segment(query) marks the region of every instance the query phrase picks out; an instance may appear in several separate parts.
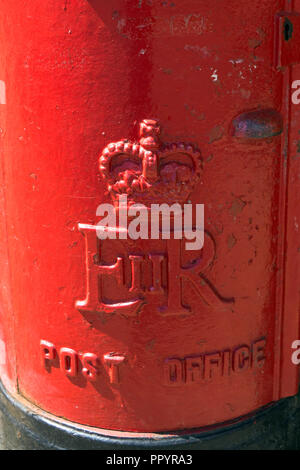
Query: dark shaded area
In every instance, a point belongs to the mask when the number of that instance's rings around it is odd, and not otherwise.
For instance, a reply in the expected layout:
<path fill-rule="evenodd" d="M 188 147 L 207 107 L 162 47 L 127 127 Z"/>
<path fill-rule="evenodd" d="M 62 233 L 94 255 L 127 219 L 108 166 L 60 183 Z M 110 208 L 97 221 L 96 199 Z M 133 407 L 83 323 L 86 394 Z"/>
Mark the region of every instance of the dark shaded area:
<path fill-rule="evenodd" d="M 49 449 L 58 450 L 96 449 L 105 450 L 229 450 L 300 450 L 300 436 L 298 431 L 300 422 L 300 395 L 282 400 L 272 406 L 265 408 L 256 414 L 241 420 L 237 419 L 229 425 L 208 430 L 195 430 L 193 434 L 183 433 L 179 434 L 171 433 L 173 435 L 156 434 L 151 437 L 130 437 L 130 433 L 124 433 L 124 437 L 103 434 L 84 429 L 71 423 L 67 424 L 61 423 L 56 420 L 41 415 L 20 403 L 8 394 L 0 383 L 0 429 L 2 436 L 2 443 L 0 438 L 0 449 L 37 450 Z"/>
<path fill-rule="evenodd" d="M 281 114 L 277 111 L 273 109 L 259 109 L 242 113 L 233 120 L 230 135 L 243 139 L 264 139 L 279 135 L 283 132 L 283 122 Z"/>

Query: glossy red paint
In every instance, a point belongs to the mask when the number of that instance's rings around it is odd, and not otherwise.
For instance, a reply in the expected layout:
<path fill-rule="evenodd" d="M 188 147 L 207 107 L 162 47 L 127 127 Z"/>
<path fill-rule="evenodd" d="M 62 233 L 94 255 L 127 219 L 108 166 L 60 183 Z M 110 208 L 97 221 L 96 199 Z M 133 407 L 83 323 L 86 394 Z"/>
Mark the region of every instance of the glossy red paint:
<path fill-rule="evenodd" d="M 201 0 L 48 0 L 10 0 L 1 3 L 0 110 L 2 181 L 0 227 L 1 286 L 0 331 L 0 370 L 3 383 L 46 411 L 78 423 L 114 430 L 149 432 L 181 430 L 217 425 L 252 412 L 280 398 L 298 392 L 298 370 L 291 360 L 291 344 L 299 335 L 299 251 L 298 230 L 299 184 L 299 110 L 290 103 L 291 80 L 300 79 L 300 66 L 277 68 L 278 13 L 292 11 L 292 2 L 263 0 L 206 2 Z M 99 171 L 98 162 L 103 150 L 119 143 L 126 166 L 139 142 L 139 124 L 143 122 L 137 155 L 143 155 L 142 177 L 149 181 L 146 197 L 148 204 L 159 193 L 159 200 L 170 202 L 177 192 L 169 190 L 163 179 L 162 162 L 167 153 L 174 153 L 166 178 L 171 177 L 180 154 L 198 161 L 200 174 L 186 199 L 205 205 L 205 240 L 202 252 L 186 252 L 178 240 L 97 240 L 95 228 L 97 205 L 111 201 L 109 189 L 112 167 Z M 120 181 L 131 186 L 133 180 L 123 167 Z M 300 11 L 299 0 L 294 2 L 294 11 Z M 152 132 L 158 119 L 157 135 Z"/>

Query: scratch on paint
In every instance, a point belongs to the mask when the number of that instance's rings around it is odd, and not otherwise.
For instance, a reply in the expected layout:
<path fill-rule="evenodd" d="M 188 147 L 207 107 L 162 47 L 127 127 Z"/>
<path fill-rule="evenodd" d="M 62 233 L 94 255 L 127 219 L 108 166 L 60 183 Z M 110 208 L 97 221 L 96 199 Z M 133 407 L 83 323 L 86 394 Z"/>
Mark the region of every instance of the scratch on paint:
<path fill-rule="evenodd" d="M 0 365 L 5 365 L 6 363 L 6 351 L 5 344 L 3 340 L 0 340 Z"/>
<path fill-rule="evenodd" d="M 212 73 L 211 78 L 214 80 L 212 81 L 217 81 L 218 79 L 217 69 L 216 68 L 213 72 L 213 75 Z"/>
<path fill-rule="evenodd" d="M 2 80 L 0 80 L 0 104 L 6 104 L 6 86 L 4 81 Z"/>

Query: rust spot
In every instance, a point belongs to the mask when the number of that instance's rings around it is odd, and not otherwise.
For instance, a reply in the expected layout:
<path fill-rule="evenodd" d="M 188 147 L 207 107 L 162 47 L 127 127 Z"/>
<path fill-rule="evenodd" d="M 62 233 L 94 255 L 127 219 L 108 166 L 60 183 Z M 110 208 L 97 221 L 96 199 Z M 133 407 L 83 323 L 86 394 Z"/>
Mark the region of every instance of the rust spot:
<path fill-rule="evenodd" d="M 234 234 L 230 234 L 227 239 L 227 244 L 230 251 L 235 245 L 237 241 L 236 236 L 235 238 Z"/>
<path fill-rule="evenodd" d="M 217 124 L 211 131 L 209 135 L 209 144 L 213 143 L 213 142 L 221 139 L 224 133 L 224 128 L 218 125 Z"/>
<path fill-rule="evenodd" d="M 248 41 L 249 47 L 255 49 L 261 45 L 262 41 L 261 39 L 255 38 L 250 38 Z"/>
<path fill-rule="evenodd" d="M 233 202 L 230 208 L 230 211 L 231 215 L 236 216 L 240 214 L 247 203 L 240 198 L 236 198 Z"/>
<path fill-rule="evenodd" d="M 154 339 L 153 339 L 149 341 L 146 345 L 147 350 L 151 351 L 154 348 L 156 340 Z"/>

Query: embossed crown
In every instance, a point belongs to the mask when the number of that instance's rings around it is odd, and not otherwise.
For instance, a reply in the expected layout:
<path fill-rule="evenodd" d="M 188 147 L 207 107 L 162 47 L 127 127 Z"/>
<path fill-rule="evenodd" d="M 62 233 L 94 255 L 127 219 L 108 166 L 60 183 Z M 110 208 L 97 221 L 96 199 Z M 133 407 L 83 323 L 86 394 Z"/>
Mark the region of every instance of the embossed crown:
<path fill-rule="evenodd" d="M 119 196 L 123 194 L 127 195 L 128 204 L 141 203 L 149 207 L 152 203 L 177 203 L 184 204 L 200 177 L 202 169 L 202 160 L 199 151 L 189 144 L 181 143 L 162 144 L 159 137 L 161 129 L 159 121 L 151 119 L 145 119 L 140 124 L 140 138 L 139 142 L 124 140 L 107 145 L 100 156 L 99 163 L 100 173 L 107 183 L 107 187 L 113 201 L 117 205 L 119 200 Z"/>

